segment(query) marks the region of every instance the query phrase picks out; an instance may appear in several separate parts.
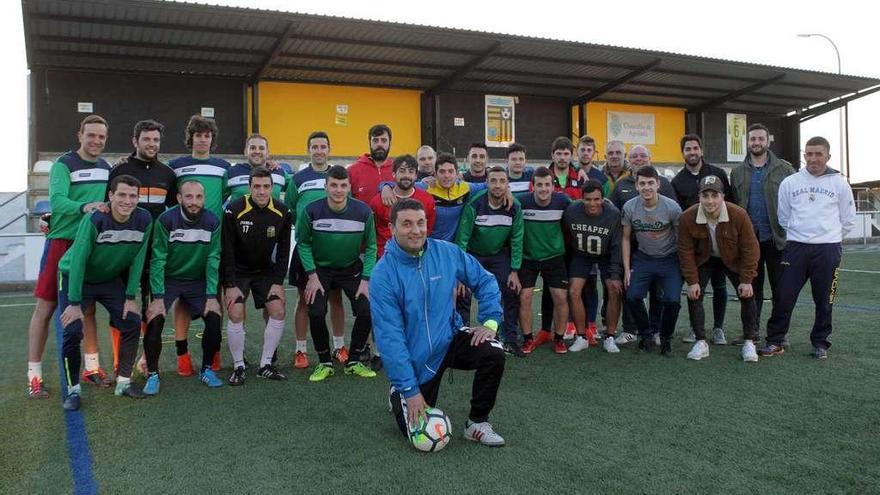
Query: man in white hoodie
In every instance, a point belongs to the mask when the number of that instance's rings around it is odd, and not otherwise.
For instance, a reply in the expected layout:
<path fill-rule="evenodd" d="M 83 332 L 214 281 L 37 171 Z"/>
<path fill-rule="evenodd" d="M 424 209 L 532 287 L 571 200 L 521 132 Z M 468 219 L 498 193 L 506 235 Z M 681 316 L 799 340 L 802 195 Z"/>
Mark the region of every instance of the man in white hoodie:
<path fill-rule="evenodd" d="M 779 187 L 778 212 L 779 223 L 785 230 L 787 243 L 782 255 L 781 273 L 778 283 L 779 298 L 773 309 L 767 328 L 767 345 L 758 352 L 764 356 L 781 355 L 784 351 L 782 343 L 789 329 L 792 313 L 799 294 L 806 281 L 810 280 L 815 309 L 815 319 L 810 338 L 813 346 L 812 356 L 825 360 L 830 343 L 828 339 L 832 331 L 832 308 L 837 290 L 843 238 L 855 225 L 855 208 L 852 192 L 845 178 L 837 171 L 828 167 L 830 144 L 824 137 L 813 137 L 807 141 L 804 156 L 806 164 L 799 172 L 784 179 Z"/>

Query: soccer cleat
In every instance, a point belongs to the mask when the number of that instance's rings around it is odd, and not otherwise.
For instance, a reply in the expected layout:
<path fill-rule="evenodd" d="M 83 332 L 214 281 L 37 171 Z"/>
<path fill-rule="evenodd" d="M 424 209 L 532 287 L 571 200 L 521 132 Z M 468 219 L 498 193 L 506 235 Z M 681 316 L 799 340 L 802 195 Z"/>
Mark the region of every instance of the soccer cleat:
<path fill-rule="evenodd" d="M 207 369 L 203 369 L 199 376 L 200 381 L 205 384 L 210 388 L 217 388 L 223 386 L 223 382 L 217 376 L 213 370 L 209 368 L 205 368 Z"/>
<path fill-rule="evenodd" d="M 522 352 L 526 355 L 530 354 L 534 351 L 537 346 L 536 342 L 534 338 L 532 338 L 524 342 L 521 348 Z"/>
<path fill-rule="evenodd" d="M 373 378 L 377 376 L 376 372 L 372 370 L 360 362 L 356 362 L 345 365 L 344 372 L 347 375 L 353 375 L 358 376 L 364 378 Z"/>
<path fill-rule="evenodd" d="M 686 336 L 682 338 L 682 342 L 685 343 L 691 343 L 696 342 L 696 337 L 693 328 L 690 328 Z"/>
<path fill-rule="evenodd" d="M 618 346 L 627 344 L 636 341 L 637 339 L 636 335 L 624 331 L 615 337 L 615 342 Z"/>
<path fill-rule="evenodd" d="M 239 366 L 234 369 L 227 382 L 232 386 L 242 386 L 245 382 L 245 367 Z"/>
<path fill-rule="evenodd" d="M 257 372 L 257 377 L 265 378 L 271 380 L 278 381 L 287 380 L 287 376 L 281 373 L 274 365 L 268 364 L 270 365 L 265 365 L 259 368 Z"/>
<path fill-rule="evenodd" d="M 35 376 L 29 381 L 28 392 L 28 399 L 45 399 L 49 398 L 50 394 L 43 386 L 42 380 Z"/>
<path fill-rule="evenodd" d="M 75 411 L 79 410 L 81 405 L 81 401 L 80 394 L 75 392 L 67 395 L 64 400 L 62 406 L 65 411 Z"/>
<path fill-rule="evenodd" d="M 603 347 L 606 352 L 611 353 L 619 353 L 620 351 L 616 344 L 614 336 L 607 336 L 603 341 Z"/>
<path fill-rule="evenodd" d="M 567 349 L 566 345 L 563 340 L 557 340 L 554 344 L 554 352 L 557 354 L 564 354 L 568 352 L 568 347 Z"/>
<path fill-rule="evenodd" d="M 192 364 L 191 357 L 189 352 L 182 355 L 177 356 L 177 374 L 182 377 L 189 377 L 194 376 L 195 372 Z"/>
<path fill-rule="evenodd" d="M 647 352 L 652 352 L 655 346 L 656 346 L 653 337 L 640 337 L 638 341 L 638 349 Z"/>
<path fill-rule="evenodd" d="M 566 327 L 566 330 L 563 337 L 565 340 L 569 340 L 575 338 L 576 333 L 576 329 L 574 323 L 569 321 Z"/>
<path fill-rule="evenodd" d="M 334 350 L 332 355 L 333 359 L 337 361 L 339 364 L 343 365 L 347 362 L 349 358 L 349 354 L 348 350 L 344 345 Z"/>
<path fill-rule="evenodd" d="M 742 358 L 744 362 L 758 362 L 758 356 L 754 342 L 750 340 L 744 340 L 742 347 Z"/>
<path fill-rule="evenodd" d="M 709 347 L 705 340 L 700 340 L 695 343 L 690 351 L 687 355 L 687 359 L 698 361 L 704 358 L 709 357 Z"/>
<path fill-rule="evenodd" d="M 214 372 L 220 371 L 222 368 L 221 352 L 217 351 L 214 355 L 212 360 L 211 369 Z"/>
<path fill-rule="evenodd" d="M 111 381 L 104 370 L 101 368 L 98 369 L 89 371 L 90 370 L 84 370 L 81 375 L 81 382 L 105 388 L 110 387 Z"/>
<path fill-rule="evenodd" d="M 309 362 L 308 357 L 306 353 L 301 351 L 297 351 L 294 358 L 294 367 L 299 369 L 303 369 L 308 368 Z"/>
<path fill-rule="evenodd" d="M 760 356 L 776 356 L 784 354 L 785 350 L 782 345 L 768 344 L 762 348 L 757 351 Z"/>
<path fill-rule="evenodd" d="M 480 444 L 493 447 L 500 447 L 505 445 L 504 439 L 494 431 L 490 423 L 486 422 L 475 423 L 469 420 L 467 420 L 464 431 L 464 437 L 468 440 L 480 443 Z"/>
<path fill-rule="evenodd" d="M 533 339 L 535 343 L 534 346 L 537 347 L 550 342 L 554 339 L 552 335 L 548 330 L 539 330 L 538 334 Z"/>
<path fill-rule="evenodd" d="M 665 357 L 672 357 L 672 353 L 671 340 L 665 340 L 660 343 L 660 354 Z"/>
<path fill-rule="evenodd" d="M 715 328 L 713 334 L 713 345 L 727 345 L 727 340 L 723 328 Z"/>
<path fill-rule="evenodd" d="M 568 351 L 573 352 L 579 352 L 585 350 L 589 348 L 589 341 L 582 336 L 578 335 L 572 345 L 568 347 Z"/>
<path fill-rule="evenodd" d="M 158 372 L 153 372 L 148 375 L 146 382 L 143 388 L 143 393 L 150 396 L 158 394 L 160 389 L 160 380 Z"/>
<path fill-rule="evenodd" d="M 586 335 L 589 345 L 594 347 L 598 347 L 599 343 L 597 337 L 598 332 L 597 327 L 595 323 L 589 323 L 586 331 Z"/>
<path fill-rule="evenodd" d="M 824 360 L 828 359 L 828 353 L 826 348 L 818 346 L 814 346 L 813 350 L 810 355 L 815 358 L 820 360 Z"/>
<path fill-rule="evenodd" d="M 523 352 L 521 347 L 518 343 L 514 342 L 509 342 L 504 344 L 504 350 L 506 354 L 516 357 L 526 357 L 527 354 Z"/>
<path fill-rule="evenodd" d="M 335 371 L 331 364 L 327 364 L 319 363 L 314 369 L 312 373 L 309 378 L 309 381 L 314 382 L 318 382 L 322 381 L 331 376 L 335 374 Z"/>
<path fill-rule="evenodd" d="M 130 382 L 126 384 L 117 383 L 115 390 L 114 395 L 127 397 L 135 399 L 142 399 L 147 397 L 142 388 L 135 384 Z"/>

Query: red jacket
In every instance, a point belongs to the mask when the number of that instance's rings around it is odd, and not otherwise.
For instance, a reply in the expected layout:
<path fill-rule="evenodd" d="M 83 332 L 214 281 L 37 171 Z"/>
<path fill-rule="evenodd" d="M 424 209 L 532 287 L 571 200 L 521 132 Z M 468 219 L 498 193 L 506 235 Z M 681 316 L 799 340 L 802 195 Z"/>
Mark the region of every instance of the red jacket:
<path fill-rule="evenodd" d="M 368 204 L 379 191 L 379 184 L 383 182 L 394 182 L 392 167 L 393 160 L 388 158 L 379 166 L 371 159 L 369 154 L 364 154 L 354 163 L 347 168 L 349 174 L 351 186 L 351 193 L 353 197 Z"/>
<path fill-rule="evenodd" d="M 561 187 L 557 178 L 555 167 L 552 163 L 549 167 L 553 178 L 554 192 L 560 192 L 566 194 L 570 199 L 575 200 L 582 199 L 582 192 L 581 188 L 583 184 L 579 177 L 578 171 L 569 165 L 567 180 L 565 187 Z"/>
<path fill-rule="evenodd" d="M 376 194 L 371 201 L 369 205 L 374 214 L 374 222 L 376 230 L 377 254 L 377 260 L 383 255 L 386 242 L 391 238 L 390 219 L 390 207 L 386 207 L 382 202 L 381 195 Z M 435 219 L 435 204 L 433 196 L 421 189 L 414 186 L 414 193 L 410 198 L 419 201 L 424 206 L 427 220 L 427 234 L 430 235 L 433 230 Z"/>

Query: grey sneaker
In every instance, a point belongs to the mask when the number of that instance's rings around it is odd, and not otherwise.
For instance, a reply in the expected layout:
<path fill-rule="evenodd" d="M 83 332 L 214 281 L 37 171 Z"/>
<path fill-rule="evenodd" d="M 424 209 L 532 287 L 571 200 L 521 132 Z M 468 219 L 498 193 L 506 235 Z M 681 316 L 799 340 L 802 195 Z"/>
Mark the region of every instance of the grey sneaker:
<path fill-rule="evenodd" d="M 690 328 L 686 336 L 682 338 L 682 342 L 687 343 L 691 343 L 696 342 L 696 339 L 695 334 L 692 328 Z"/>
<path fill-rule="evenodd" d="M 816 346 L 810 354 L 815 358 L 821 360 L 826 360 L 828 357 L 828 353 L 826 348 L 822 347 Z"/>
<path fill-rule="evenodd" d="M 468 440 L 492 447 L 500 447 L 505 445 L 504 439 L 494 431 L 490 423 L 486 422 L 475 423 L 469 420 L 467 420 L 464 431 L 464 437 Z"/>
<path fill-rule="evenodd" d="M 718 345 L 727 345 L 727 340 L 723 328 L 715 328 L 713 334 L 713 344 Z"/>

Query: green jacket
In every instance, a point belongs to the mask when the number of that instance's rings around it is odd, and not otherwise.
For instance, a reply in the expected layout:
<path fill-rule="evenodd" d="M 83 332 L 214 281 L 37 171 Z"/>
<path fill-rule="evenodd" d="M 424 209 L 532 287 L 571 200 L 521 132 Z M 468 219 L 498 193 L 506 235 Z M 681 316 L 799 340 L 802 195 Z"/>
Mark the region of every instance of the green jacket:
<path fill-rule="evenodd" d="M 785 229 L 779 224 L 777 212 L 778 206 L 778 193 L 781 182 L 788 176 L 796 173 L 790 163 L 777 157 L 772 151 L 768 150 L 769 159 L 766 165 L 767 169 L 763 184 L 763 193 L 765 197 L 773 240 L 777 248 L 781 250 L 785 247 L 786 237 Z M 746 159 L 732 170 L 730 177 L 730 182 L 733 195 L 732 201 L 739 206 L 748 210 L 752 169 L 748 154 Z"/>

